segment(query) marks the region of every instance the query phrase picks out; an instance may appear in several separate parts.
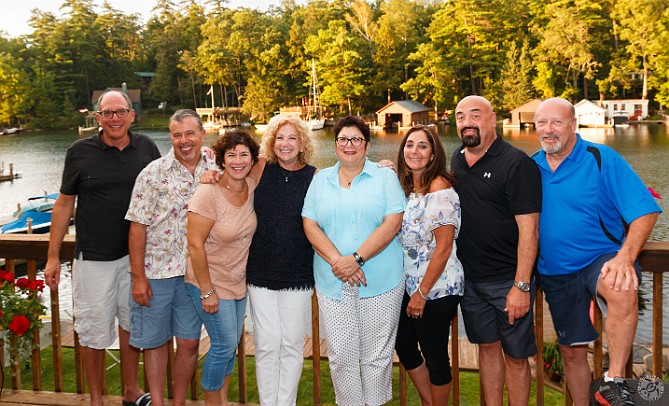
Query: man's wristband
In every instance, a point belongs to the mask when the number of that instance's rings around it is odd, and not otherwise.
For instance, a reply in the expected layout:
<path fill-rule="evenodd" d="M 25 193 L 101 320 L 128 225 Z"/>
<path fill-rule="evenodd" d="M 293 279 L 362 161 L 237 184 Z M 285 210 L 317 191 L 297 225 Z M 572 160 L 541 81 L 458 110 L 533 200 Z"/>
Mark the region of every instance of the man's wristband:
<path fill-rule="evenodd" d="M 209 298 L 215 291 L 215 287 L 213 285 L 211 289 L 207 293 L 200 296 L 200 300 L 205 300 Z"/>
<path fill-rule="evenodd" d="M 365 260 L 361 255 L 356 252 L 355 252 L 352 254 L 355 259 L 356 263 L 361 267 L 365 264 L 366 261 Z"/>

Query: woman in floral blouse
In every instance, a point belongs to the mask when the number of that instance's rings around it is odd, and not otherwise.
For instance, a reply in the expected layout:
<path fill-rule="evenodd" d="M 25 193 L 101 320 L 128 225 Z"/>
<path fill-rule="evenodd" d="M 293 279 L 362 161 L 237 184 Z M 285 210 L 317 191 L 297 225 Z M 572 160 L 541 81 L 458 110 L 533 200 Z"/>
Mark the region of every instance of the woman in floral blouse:
<path fill-rule="evenodd" d="M 418 126 L 410 129 L 401 142 L 398 157 L 398 176 L 408 199 L 403 218 L 400 236 L 404 251 L 404 265 L 406 284 L 396 343 L 396 352 L 418 390 L 424 405 L 447 405 L 449 396 L 452 377 L 448 352 L 448 344 L 450 325 L 464 290 L 464 275 L 462 266 L 456 255 L 456 239 L 460 226 L 460 201 L 455 189 L 455 176 L 446 170 L 446 154 L 438 137 L 431 128 Z"/>

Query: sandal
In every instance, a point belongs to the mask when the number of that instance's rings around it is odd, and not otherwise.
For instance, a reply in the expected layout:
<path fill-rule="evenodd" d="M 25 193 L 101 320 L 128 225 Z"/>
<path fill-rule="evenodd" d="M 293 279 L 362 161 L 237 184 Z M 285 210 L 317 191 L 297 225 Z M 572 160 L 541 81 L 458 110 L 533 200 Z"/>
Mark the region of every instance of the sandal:
<path fill-rule="evenodd" d="M 124 400 L 122 402 L 122 406 L 150 406 L 151 404 L 151 398 L 150 393 L 145 393 L 140 396 L 133 402 Z"/>

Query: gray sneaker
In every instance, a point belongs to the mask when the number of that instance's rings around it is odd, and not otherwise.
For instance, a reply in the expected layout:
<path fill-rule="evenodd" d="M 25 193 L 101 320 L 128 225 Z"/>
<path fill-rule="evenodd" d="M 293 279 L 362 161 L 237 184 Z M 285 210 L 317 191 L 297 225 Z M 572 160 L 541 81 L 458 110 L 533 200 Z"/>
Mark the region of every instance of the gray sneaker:
<path fill-rule="evenodd" d="M 603 382 L 595 394 L 595 398 L 598 403 L 603 406 L 624 406 L 635 405 L 633 398 L 633 394 L 623 378 L 616 377 L 612 382 Z"/>

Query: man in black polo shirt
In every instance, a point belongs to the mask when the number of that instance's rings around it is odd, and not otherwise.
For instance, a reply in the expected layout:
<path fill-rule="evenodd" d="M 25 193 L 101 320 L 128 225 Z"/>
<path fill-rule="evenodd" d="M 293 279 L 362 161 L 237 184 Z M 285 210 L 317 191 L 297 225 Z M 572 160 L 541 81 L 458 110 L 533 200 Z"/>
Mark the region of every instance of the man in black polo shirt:
<path fill-rule="evenodd" d="M 528 404 L 531 374 L 528 358 L 536 353 L 532 308 L 534 287 L 532 273 L 537 253 L 539 213 L 541 209 L 541 178 L 536 164 L 527 155 L 508 144 L 495 132 L 496 116 L 489 101 L 479 96 L 468 96 L 457 105 L 455 113 L 458 133 L 463 145 L 453 154 L 452 167 L 457 176 L 462 215 L 462 226 L 458 239 L 458 257 L 463 264 L 465 275 L 465 291 L 461 306 L 468 338 L 479 346 L 480 377 L 485 401 L 488 406 L 501 406 L 503 402 L 503 388 L 506 381 L 510 406 Z"/>
<path fill-rule="evenodd" d="M 130 270 L 128 252 L 128 239 L 129 223 L 125 218 L 136 177 L 148 163 L 160 157 L 160 153 L 154 142 L 144 135 L 130 133 L 129 128 L 135 116 L 130 99 L 124 92 L 106 91 L 98 100 L 97 121 L 102 129 L 99 134 L 74 142 L 67 151 L 60 193 L 53 210 L 48 259 L 45 270 L 45 282 L 52 289 L 57 289 L 60 277 L 60 263 L 59 252 L 77 199 L 76 234 L 76 258 L 73 265 L 73 290 L 75 326 L 82 348 L 84 367 L 89 388 L 91 405 L 103 405 L 102 393 L 105 364 L 105 350 L 116 340 L 115 323 L 116 317 L 120 327 L 118 331 L 124 382 L 124 405 L 150 405 L 150 397 L 139 388 L 137 378 L 139 351 L 129 345 L 129 327 Z"/>

